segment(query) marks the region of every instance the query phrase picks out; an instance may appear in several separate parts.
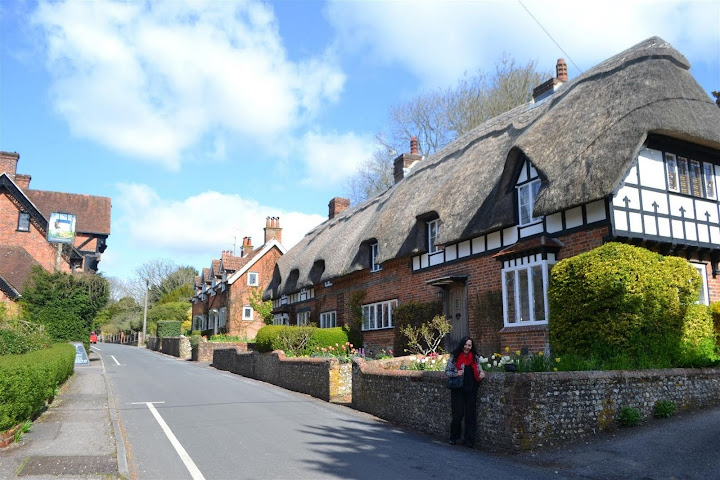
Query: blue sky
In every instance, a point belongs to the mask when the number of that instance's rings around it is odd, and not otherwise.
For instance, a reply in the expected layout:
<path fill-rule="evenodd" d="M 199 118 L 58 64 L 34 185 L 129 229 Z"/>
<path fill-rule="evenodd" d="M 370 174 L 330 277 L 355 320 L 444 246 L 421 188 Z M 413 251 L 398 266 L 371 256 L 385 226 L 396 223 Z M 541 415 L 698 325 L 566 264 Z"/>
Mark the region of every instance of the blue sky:
<path fill-rule="evenodd" d="M 408 99 L 424 89 L 451 87 L 464 72 L 491 70 L 500 55 L 507 52 L 520 63 L 536 59 L 541 70 L 552 71 L 558 58 L 567 58 L 570 78 L 649 36 L 662 36 L 690 60 L 692 73 L 707 92 L 720 89 L 720 0 L 691 2 L 614 0 L 601 2 L 531 1 L 300 1 L 266 2 L 245 1 L 87 2 L 76 0 L 54 2 L 13 0 L 0 4 L 0 150 L 20 152 L 18 172 L 32 175 L 31 188 L 112 197 L 112 231 L 99 268 L 105 275 L 128 279 L 142 263 L 162 257 L 200 269 L 248 235 L 260 246 L 266 216 L 279 216 L 288 248 L 327 216 L 328 200 L 345 194 L 347 177 L 375 150 L 374 134 L 386 128 L 390 106 Z"/>

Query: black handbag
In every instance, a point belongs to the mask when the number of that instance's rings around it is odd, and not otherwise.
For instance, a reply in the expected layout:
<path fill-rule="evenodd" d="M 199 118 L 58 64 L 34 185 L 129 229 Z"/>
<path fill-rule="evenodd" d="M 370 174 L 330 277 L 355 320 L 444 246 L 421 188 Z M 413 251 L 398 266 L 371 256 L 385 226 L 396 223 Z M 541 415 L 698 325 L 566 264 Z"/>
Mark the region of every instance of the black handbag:
<path fill-rule="evenodd" d="M 448 377 L 446 381 L 446 388 L 451 389 L 455 389 L 462 388 L 463 386 L 463 376 L 455 376 L 453 377 Z"/>

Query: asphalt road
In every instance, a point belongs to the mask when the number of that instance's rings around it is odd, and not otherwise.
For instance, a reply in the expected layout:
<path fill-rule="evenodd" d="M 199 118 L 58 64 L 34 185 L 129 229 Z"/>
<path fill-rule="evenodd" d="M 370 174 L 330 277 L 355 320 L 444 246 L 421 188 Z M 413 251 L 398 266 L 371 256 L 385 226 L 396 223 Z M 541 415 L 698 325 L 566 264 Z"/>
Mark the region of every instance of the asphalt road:
<path fill-rule="evenodd" d="M 614 479 L 657 479 L 720 480 L 720 408 L 706 410 L 607 434 L 556 449 L 512 455 L 505 455 L 448 445 L 442 440 L 404 430 L 357 411 L 236 375 L 135 347 L 99 343 L 98 348 L 113 390 L 131 475 L 134 480 L 175 479 L 444 479 L 458 476 L 476 479 Z"/>
<path fill-rule="evenodd" d="M 444 479 L 464 472 L 472 478 L 534 479 L 565 478 L 544 467 L 522 465 L 510 459 L 458 446 L 453 447 L 433 438 L 400 429 L 360 412 L 266 384 L 134 347 L 99 343 L 99 351 L 112 385 L 126 447 L 131 478 L 140 479 L 392 479 Z"/>

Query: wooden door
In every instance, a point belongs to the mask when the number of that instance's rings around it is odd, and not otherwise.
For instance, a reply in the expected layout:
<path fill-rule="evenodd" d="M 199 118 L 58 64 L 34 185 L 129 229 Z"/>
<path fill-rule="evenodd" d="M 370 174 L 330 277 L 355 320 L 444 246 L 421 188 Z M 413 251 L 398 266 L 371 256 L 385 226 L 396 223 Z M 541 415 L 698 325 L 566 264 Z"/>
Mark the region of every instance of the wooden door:
<path fill-rule="evenodd" d="M 467 310 L 467 297 L 465 285 L 459 284 L 453 284 L 448 287 L 445 297 L 445 312 L 447 316 L 451 321 L 452 329 L 446 338 L 446 350 L 451 351 L 456 347 L 461 339 L 469 334 L 469 328 Z"/>

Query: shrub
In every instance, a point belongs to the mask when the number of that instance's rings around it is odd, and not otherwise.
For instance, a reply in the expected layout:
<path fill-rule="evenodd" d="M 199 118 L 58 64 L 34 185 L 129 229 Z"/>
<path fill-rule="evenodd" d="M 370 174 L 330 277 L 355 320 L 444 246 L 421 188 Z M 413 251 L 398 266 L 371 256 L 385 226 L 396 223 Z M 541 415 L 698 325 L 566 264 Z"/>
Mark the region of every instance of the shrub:
<path fill-rule="evenodd" d="M 560 261 L 552 270 L 548 295 L 551 313 L 549 325 L 550 342 L 559 356 L 571 354 L 604 360 L 623 355 L 646 363 L 671 364 L 679 358 L 684 319 L 688 307 L 698 299 L 700 278 L 695 269 L 686 261 L 677 257 L 665 257 L 642 248 L 618 243 L 608 243 L 591 251 Z"/>
<path fill-rule="evenodd" d="M 75 356 L 75 346 L 68 344 L 57 344 L 50 348 L 36 351 L 21 355 L 8 355 L 0 357 L 0 417 L 0 431 L 6 430 L 31 418 L 41 410 L 47 401 L 53 398 L 57 387 L 73 373 Z"/>
<path fill-rule="evenodd" d="M 654 416 L 657 418 L 668 418 L 673 415 L 676 410 L 676 406 L 674 402 L 670 400 L 659 400 L 654 405 Z"/>
<path fill-rule="evenodd" d="M 255 345 L 257 350 L 260 352 L 270 352 L 274 350 L 282 349 L 282 344 L 279 338 L 279 332 L 286 326 L 278 325 L 266 325 L 259 330 L 256 335 Z"/>
<path fill-rule="evenodd" d="M 419 329 L 425 324 L 431 322 L 434 317 L 442 314 L 442 302 L 408 302 L 397 307 L 393 313 L 394 333 L 393 351 L 397 355 L 401 356 L 410 351 L 407 336 L 402 333 L 403 329 L 409 327 Z M 425 349 L 429 345 L 423 345 Z"/>
<path fill-rule="evenodd" d="M 50 347 L 51 343 L 50 337 L 45 333 L 42 325 L 33 324 L 23 321 L 15 319 L 11 320 L 0 321 L 0 355 L 21 354 Z"/>
<path fill-rule="evenodd" d="M 347 331 L 341 327 L 336 327 L 334 328 L 316 328 L 313 332 L 309 342 L 309 348 L 312 350 L 317 347 L 321 348 L 324 347 L 345 345 L 349 340 Z"/>
<path fill-rule="evenodd" d="M 717 352 L 717 335 L 714 328 L 712 315 L 710 310 L 707 306 L 699 304 L 693 304 L 688 307 L 684 321 L 682 341 L 682 351 L 683 355 L 682 362 L 682 366 L 707 366 L 712 364 L 718 359 Z"/>
<path fill-rule="evenodd" d="M 639 424 L 641 420 L 641 415 L 640 411 L 636 408 L 630 407 L 625 407 L 620 409 L 618 417 L 618 421 L 622 426 L 629 427 L 635 426 Z"/>
<path fill-rule="evenodd" d="M 159 338 L 180 337 L 182 330 L 182 322 L 178 321 L 157 321 L 157 335 Z"/>
<path fill-rule="evenodd" d="M 429 321 L 423 322 L 419 328 L 410 325 L 406 325 L 401 328 L 401 332 L 407 339 L 408 350 L 412 353 L 425 355 L 438 353 L 437 351 L 445 337 L 452 330 L 452 323 L 443 315 L 436 315 Z"/>

